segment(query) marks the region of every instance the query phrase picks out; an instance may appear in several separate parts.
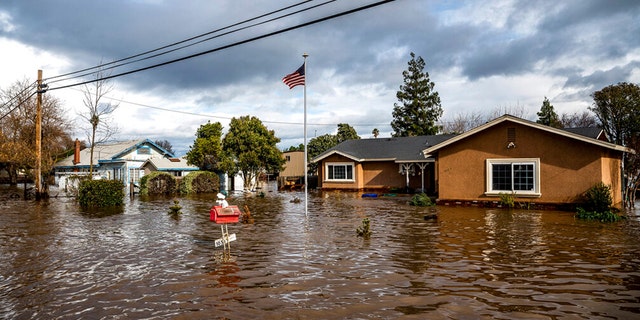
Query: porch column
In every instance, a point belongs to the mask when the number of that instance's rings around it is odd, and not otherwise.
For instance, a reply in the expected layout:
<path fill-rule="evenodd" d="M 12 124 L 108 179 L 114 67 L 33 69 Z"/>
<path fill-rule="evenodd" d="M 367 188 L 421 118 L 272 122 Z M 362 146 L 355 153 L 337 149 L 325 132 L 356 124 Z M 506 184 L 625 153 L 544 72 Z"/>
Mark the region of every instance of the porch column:
<path fill-rule="evenodd" d="M 428 164 L 429 163 L 419 163 L 417 164 L 421 171 L 421 190 L 423 194 L 425 192 L 424 183 L 424 179 L 425 175 L 424 172 Z"/>

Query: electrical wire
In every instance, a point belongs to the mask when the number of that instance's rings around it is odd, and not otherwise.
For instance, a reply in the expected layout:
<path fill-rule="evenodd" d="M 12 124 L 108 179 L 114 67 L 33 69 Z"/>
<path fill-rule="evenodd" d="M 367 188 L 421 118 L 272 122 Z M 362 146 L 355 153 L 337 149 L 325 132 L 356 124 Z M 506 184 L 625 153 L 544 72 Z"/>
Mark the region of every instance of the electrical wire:
<path fill-rule="evenodd" d="M 128 71 L 102 77 L 95 79 L 57 87 L 50 88 L 47 90 L 51 91 L 78 86 L 119 77 L 171 64 L 208 54 L 226 49 L 244 44 L 269 37 L 290 31 L 333 19 L 378 6 L 387 3 L 395 1 L 396 0 L 384 0 L 352 9 L 334 14 L 290 27 L 285 28 L 258 36 L 239 41 L 212 49 L 189 55 L 179 58 Z"/>
<path fill-rule="evenodd" d="M 27 101 L 34 96 L 37 92 L 38 91 L 33 91 L 29 96 L 18 103 L 10 110 L 6 113 L 4 115 L 0 116 L 0 121 L 2 120 L 11 113 L 19 107 L 25 102 Z M 6 104 L 2 106 L 6 106 Z"/>
<path fill-rule="evenodd" d="M 165 49 L 169 48 L 222 31 L 281 12 L 313 1 L 314 0 L 307 0 L 299 3 L 276 10 L 248 19 L 220 28 L 195 36 L 154 49 L 110 62 L 64 74 L 46 78 L 45 81 L 52 83 L 77 78 L 95 73 L 96 71 L 87 73 L 69 78 L 50 81 L 53 79 L 64 77 L 96 69 L 101 70 L 111 69 L 133 63 L 142 61 L 182 49 L 228 34 L 243 30 L 252 27 L 279 19 L 290 15 L 295 14 L 336 1 L 336 0 L 328 1 L 322 4 L 299 10 L 295 12 L 246 27 L 240 28 L 217 36 L 211 37 L 183 46 L 147 57 L 124 63 L 116 64 L 118 63 L 140 57 Z M 113 65 L 117 64 L 108 68 L 104 68 L 107 66 Z"/>
<path fill-rule="evenodd" d="M 329 0 L 329 1 L 309 7 L 293 12 L 263 21 L 222 33 L 185 45 L 138 59 L 118 64 L 113 65 L 107 68 L 100 68 L 111 64 L 113 63 L 104 64 L 94 67 L 86 69 L 84 70 L 92 70 L 98 68 L 100 70 L 85 73 L 71 77 L 46 82 L 49 84 L 83 77 L 94 74 L 98 72 L 108 70 L 127 65 L 147 60 L 180 50 L 224 36 L 261 25 L 282 19 L 296 14 L 323 6 L 338 0 Z M 207 35 L 230 28 L 230 27 L 245 23 L 260 18 L 258 17 L 249 19 L 241 23 L 237 23 L 230 26 L 218 29 L 204 34 Z M 174 44 L 146 52 L 151 53 L 161 49 L 170 47 L 176 45 Z M 202 36 L 201 35 L 184 41 L 178 42 L 177 45 Z M 259 17 L 263 17 L 286 9 L 281 9 L 271 13 L 262 15 Z M 119 61 L 131 59 L 132 58 L 126 58 Z M 59 75 L 48 79 L 60 77 Z M 141 56 L 140 55 L 132 56 L 134 57 Z M 80 72 L 77 71 L 70 74 Z"/>
<path fill-rule="evenodd" d="M 8 105 L 14 100 L 18 98 L 19 96 L 23 95 L 25 91 L 29 89 L 34 87 L 36 85 L 37 81 L 32 82 L 34 83 L 29 84 L 20 92 L 16 94 L 10 99 L 1 105 L 0 108 L 1 109 Z"/>

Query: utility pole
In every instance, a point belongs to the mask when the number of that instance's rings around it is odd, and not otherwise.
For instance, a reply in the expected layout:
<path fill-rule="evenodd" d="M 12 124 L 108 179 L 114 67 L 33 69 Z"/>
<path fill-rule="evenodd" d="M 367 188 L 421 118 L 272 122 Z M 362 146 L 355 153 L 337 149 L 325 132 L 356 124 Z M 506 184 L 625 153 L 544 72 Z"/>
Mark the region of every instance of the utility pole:
<path fill-rule="evenodd" d="M 48 86 L 46 84 L 42 85 L 42 70 L 38 70 L 37 87 L 36 116 L 35 131 L 35 146 L 36 159 L 35 170 L 35 177 L 34 181 L 35 185 L 35 196 L 36 200 L 40 200 L 41 198 L 46 197 L 46 193 L 42 189 L 42 175 L 41 171 L 42 157 L 41 149 L 42 139 L 42 95 L 46 90 Z"/>

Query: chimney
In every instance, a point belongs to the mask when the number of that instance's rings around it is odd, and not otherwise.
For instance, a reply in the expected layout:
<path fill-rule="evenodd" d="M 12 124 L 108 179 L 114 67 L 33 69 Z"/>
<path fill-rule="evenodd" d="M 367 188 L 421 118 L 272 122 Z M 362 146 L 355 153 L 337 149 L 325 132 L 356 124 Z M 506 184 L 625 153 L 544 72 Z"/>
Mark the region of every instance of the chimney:
<path fill-rule="evenodd" d="M 79 163 L 80 163 L 80 142 L 77 138 L 75 141 L 75 146 L 73 164 L 75 165 Z"/>

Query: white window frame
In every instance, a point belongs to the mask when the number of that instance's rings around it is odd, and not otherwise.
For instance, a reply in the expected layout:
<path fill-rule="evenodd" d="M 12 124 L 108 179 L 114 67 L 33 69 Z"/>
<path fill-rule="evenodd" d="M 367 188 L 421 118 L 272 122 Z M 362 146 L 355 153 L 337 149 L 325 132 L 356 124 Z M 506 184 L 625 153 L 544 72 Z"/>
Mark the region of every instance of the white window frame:
<path fill-rule="evenodd" d="M 518 196 L 525 197 L 541 197 L 540 182 L 540 158 L 504 158 L 502 159 L 486 159 L 486 187 L 485 195 L 490 196 L 498 196 L 505 193 L 512 193 Z M 534 186 L 533 190 L 493 190 L 493 164 L 511 164 L 509 165 L 520 164 L 533 165 L 534 181 L 533 180 Z"/>
<path fill-rule="evenodd" d="M 329 163 L 325 163 L 325 180 L 323 181 L 334 182 L 351 182 L 355 181 L 355 166 L 354 162 L 327 162 Z M 330 179 L 329 176 L 329 167 L 331 166 L 343 166 L 345 167 L 350 166 L 351 168 L 351 173 L 352 177 L 351 178 L 339 179 Z M 345 168 L 345 173 L 345 175 L 347 171 Z"/>

